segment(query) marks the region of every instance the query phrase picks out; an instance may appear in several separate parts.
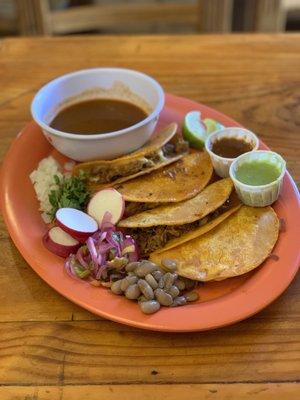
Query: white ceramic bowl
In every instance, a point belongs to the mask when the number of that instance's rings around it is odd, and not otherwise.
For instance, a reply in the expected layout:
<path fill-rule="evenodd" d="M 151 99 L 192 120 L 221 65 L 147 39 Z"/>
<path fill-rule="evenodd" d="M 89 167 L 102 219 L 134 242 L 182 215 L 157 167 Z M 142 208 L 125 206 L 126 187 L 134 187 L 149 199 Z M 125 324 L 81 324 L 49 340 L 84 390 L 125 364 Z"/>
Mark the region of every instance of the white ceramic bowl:
<path fill-rule="evenodd" d="M 286 163 L 280 155 L 271 151 L 259 150 L 261 151 L 254 151 L 243 154 L 235 159 L 230 168 L 230 177 L 234 184 L 237 193 L 240 199 L 244 204 L 255 207 L 262 207 L 270 205 L 275 202 L 278 198 L 282 185 L 283 178 L 286 171 Z M 258 186 L 245 184 L 239 181 L 236 177 L 236 172 L 239 166 L 246 162 L 253 161 L 256 160 L 262 160 L 267 161 L 275 165 L 281 173 L 276 180 L 267 184 Z"/>
<path fill-rule="evenodd" d="M 97 68 L 82 70 L 64 75 L 51 81 L 40 89 L 35 96 L 31 105 L 31 112 L 34 119 L 41 128 L 48 141 L 61 153 L 76 161 L 86 161 L 96 159 L 111 159 L 133 151 L 145 144 L 151 136 L 155 128 L 160 113 L 164 105 L 164 93 L 162 87 L 152 78 L 140 72 L 119 68 Z M 139 106 L 147 112 L 148 116 L 143 120 L 131 127 L 110 133 L 91 135 L 81 135 L 64 132 L 51 128 L 49 124 L 61 109 L 71 104 L 93 98 L 114 98 L 129 101 Z"/>
<path fill-rule="evenodd" d="M 215 141 L 225 137 L 228 138 L 234 138 L 242 140 L 252 145 L 252 150 L 258 149 L 259 145 L 259 141 L 256 135 L 252 132 L 246 129 L 237 127 L 229 127 L 227 128 L 223 128 L 215 132 L 208 136 L 205 143 L 205 147 L 210 156 L 214 169 L 220 177 L 224 178 L 229 176 L 229 169 L 231 165 L 235 158 L 225 158 L 213 153 L 212 148 Z"/>

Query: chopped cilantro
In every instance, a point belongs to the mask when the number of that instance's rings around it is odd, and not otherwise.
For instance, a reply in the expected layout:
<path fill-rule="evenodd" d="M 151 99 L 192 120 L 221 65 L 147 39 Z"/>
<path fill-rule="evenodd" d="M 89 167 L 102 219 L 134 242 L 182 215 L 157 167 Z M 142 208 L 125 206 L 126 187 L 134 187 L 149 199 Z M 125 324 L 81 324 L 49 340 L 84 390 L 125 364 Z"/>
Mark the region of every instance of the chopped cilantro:
<path fill-rule="evenodd" d="M 68 207 L 83 210 L 87 204 L 90 194 L 87 188 L 86 177 L 84 174 L 77 176 L 65 177 L 59 178 L 56 174 L 54 177 L 55 183 L 58 185 L 58 189 L 51 191 L 49 195 L 49 201 L 52 206 L 51 212 L 49 213 L 52 219 L 54 219 L 56 212 L 59 208 Z"/>

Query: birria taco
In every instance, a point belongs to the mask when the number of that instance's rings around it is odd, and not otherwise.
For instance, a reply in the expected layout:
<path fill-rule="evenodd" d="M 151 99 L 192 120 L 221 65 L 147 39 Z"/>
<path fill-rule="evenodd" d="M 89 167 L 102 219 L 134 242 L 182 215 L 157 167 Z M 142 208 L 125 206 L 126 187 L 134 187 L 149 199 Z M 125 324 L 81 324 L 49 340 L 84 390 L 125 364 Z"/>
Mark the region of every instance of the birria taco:
<path fill-rule="evenodd" d="M 126 202 L 125 214 L 127 217 L 143 211 L 148 210 L 166 203 L 179 202 L 194 197 L 206 187 L 212 177 L 213 169 L 209 155 L 205 152 L 194 152 L 185 155 L 178 161 L 170 165 L 146 175 L 123 183 L 114 187 L 123 195 Z"/>
<path fill-rule="evenodd" d="M 195 280 L 203 281 L 220 280 L 244 274 L 252 270 L 261 264 L 270 254 L 277 240 L 279 231 L 279 222 L 276 214 L 271 207 L 257 208 L 242 206 L 239 210 L 224 221 L 206 233 L 201 232 L 201 228 L 195 232 L 196 237 L 192 240 L 180 244 L 174 248 L 170 249 L 165 248 L 163 251 L 151 253 L 150 259 L 160 265 L 161 259 L 170 258 L 176 260 L 177 264 L 177 271 L 179 275 Z"/>
<path fill-rule="evenodd" d="M 123 195 L 126 201 L 141 202 L 159 202 L 163 203 L 168 202 L 178 202 L 193 197 L 201 191 L 208 183 L 212 177 L 213 169 L 208 152 L 193 152 L 183 156 L 179 161 L 140 178 L 136 178 L 114 187 Z"/>
<path fill-rule="evenodd" d="M 216 182 L 208 186 L 201 192 L 193 198 L 177 203 L 164 205 L 129 217 L 120 221 L 118 225 L 121 227 L 126 228 L 126 232 L 133 236 L 137 242 L 142 256 L 145 256 L 166 246 L 166 245 L 177 246 L 182 240 L 185 241 L 185 236 L 201 226 L 203 226 L 220 215 L 228 211 L 227 216 L 241 205 L 235 196 L 230 196 L 233 188 L 232 181 L 228 178 Z"/>
<path fill-rule="evenodd" d="M 86 173 L 91 190 L 95 191 L 105 186 L 109 186 L 126 181 L 135 177 L 146 174 L 157 169 L 179 160 L 184 154 L 188 152 L 188 144 L 176 134 L 177 127 L 177 123 L 172 123 L 163 129 L 149 142 L 144 146 L 136 151 L 120 158 L 112 160 L 99 160 L 82 163 L 75 166 L 73 170 L 73 175 L 78 175 L 81 171 Z"/>

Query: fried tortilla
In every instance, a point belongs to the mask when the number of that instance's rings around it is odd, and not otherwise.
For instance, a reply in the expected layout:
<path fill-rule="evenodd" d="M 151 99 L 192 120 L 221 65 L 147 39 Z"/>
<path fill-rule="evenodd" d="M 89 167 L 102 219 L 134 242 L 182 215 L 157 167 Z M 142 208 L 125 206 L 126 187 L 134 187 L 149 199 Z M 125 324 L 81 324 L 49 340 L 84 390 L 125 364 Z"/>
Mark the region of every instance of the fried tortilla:
<path fill-rule="evenodd" d="M 194 197 L 206 187 L 212 177 L 213 169 L 209 155 L 205 152 L 193 152 L 182 157 L 182 159 L 171 165 L 142 177 L 134 179 L 114 187 L 122 194 L 126 201 L 141 203 L 166 203 L 179 202 Z"/>
<path fill-rule="evenodd" d="M 226 211 L 232 207 L 232 202 L 228 200 L 233 188 L 233 183 L 229 178 L 225 178 L 206 187 L 203 191 L 193 198 L 179 203 L 163 205 L 130 217 L 120 221 L 118 226 L 125 228 L 128 233 L 135 238 L 139 246 L 141 254 L 144 256 L 164 247 L 172 240 L 176 240 L 180 242 L 182 236 L 202 226 Z M 238 205 L 235 201 L 234 206 Z"/>
<path fill-rule="evenodd" d="M 177 123 L 172 123 L 159 132 L 154 139 L 144 146 L 136 151 L 120 158 L 112 160 L 101 160 L 93 161 L 77 164 L 73 170 L 73 175 L 78 175 L 81 171 L 86 173 L 88 177 L 88 181 L 91 191 L 96 191 L 103 187 L 110 186 L 123 182 L 138 176 L 143 175 L 176 161 L 180 159 L 184 154 L 188 152 L 188 144 L 177 136 L 175 137 L 177 127 Z M 170 142 L 173 137 L 172 143 Z"/>
<path fill-rule="evenodd" d="M 159 253 L 158 252 L 151 254 L 150 259 L 159 264 L 163 258 L 170 258 L 175 260 L 178 264 L 178 274 L 191 279 L 201 281 L 220 280 L 244 274 L 259 266 L 270 254 L 278 238 L 279 230 L 279 222 L 276 214 L 271 207 L 257 208 L 242 206 L 239 210 L 209 232 L 176 247 Z"/>
<path fill-rule="evenodd" d="M 211 215 L 211 218 L 207 217 L 201 219 L 201 225 L 197 228 L 191 231 L 189 231 L 180 236 L 180 240 L 176 239 L 176 238 L 169 241 L 165 247 L 158 250 L 154 253 L 160 253 L 173 248 L 179 245 L 179 243 L 182 244 L 200 236 L 208 232 L 221 223 L 232 214 L 236 212 L 242 205 L 237 199 L 237 197 L 234 197 L 234 201 L 231 197 L 228 200 L 231 204 L 225 204 L 223 208 L 226 206 L 227 210 L 228 211 L 222 212 L 224 210 L 221 208 Z M 210 222 L 206 221 L 210 220 Z"/>

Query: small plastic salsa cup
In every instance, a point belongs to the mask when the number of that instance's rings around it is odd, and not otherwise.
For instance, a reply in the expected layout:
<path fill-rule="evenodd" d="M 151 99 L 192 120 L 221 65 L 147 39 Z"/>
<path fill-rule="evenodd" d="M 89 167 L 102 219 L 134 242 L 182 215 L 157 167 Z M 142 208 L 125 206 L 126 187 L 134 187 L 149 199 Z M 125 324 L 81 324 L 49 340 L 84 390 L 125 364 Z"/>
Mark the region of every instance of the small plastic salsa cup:
<path fill-rule="evenodd" d="M 286 169 L 286 163 L 280 155 L 274 152 L 261 150 L 257 150 L 242 154 L 241 156 L 237 157 L 231 165 L 229 172 L 237 193 L 241 201 L 247 205 L 257 207 L 262 207 L 273 204 L 278 198 L 281 188 L 283 179 Z M 245 174 L 248 165 L 250 169 L 249 174 Z M 250 182 L 253 175 L 253 184 Z M 268 181 L 261 184 L 264 180 Z M 240 172 L 244 172 L 244 176 Z M 248 183 L 244 183 L 246 179 Z"/>
<path fill-rule="evenodd" d="M 236 127 L 227 127 L 216 131 L 208 136 L 205 143 L 205 147 L 211 159 L 215 171 L 221 178 L 229 177 L 229 169 L 232 162 L 237 158 L 229 158 L 223 157 L 213 152 L 213 146 L 215 142 L 219 140 L 224 138 L 233 139 L 237 139 L 243 141 L 248 144 L 252 147 L 252 151 L 258 149 L 259 145 L 259 141 L 256 135 L 252 132 L 244 128 Z"/>

